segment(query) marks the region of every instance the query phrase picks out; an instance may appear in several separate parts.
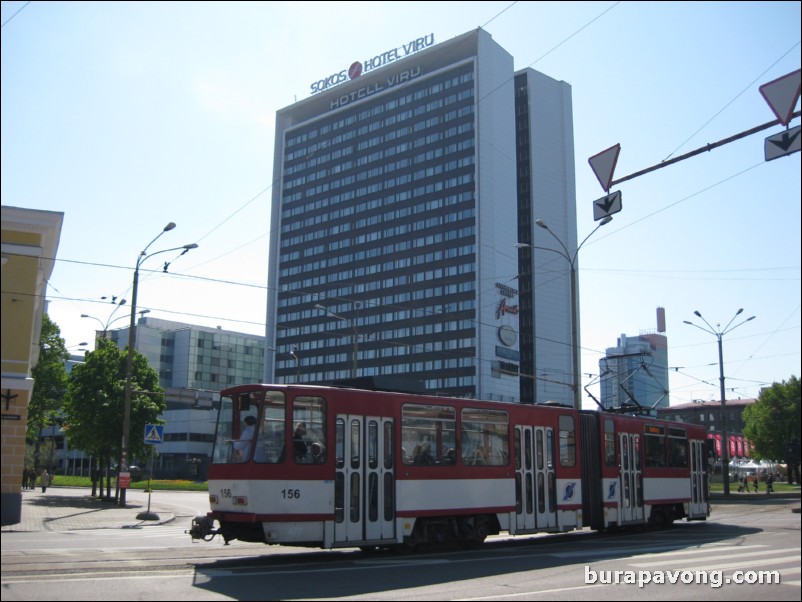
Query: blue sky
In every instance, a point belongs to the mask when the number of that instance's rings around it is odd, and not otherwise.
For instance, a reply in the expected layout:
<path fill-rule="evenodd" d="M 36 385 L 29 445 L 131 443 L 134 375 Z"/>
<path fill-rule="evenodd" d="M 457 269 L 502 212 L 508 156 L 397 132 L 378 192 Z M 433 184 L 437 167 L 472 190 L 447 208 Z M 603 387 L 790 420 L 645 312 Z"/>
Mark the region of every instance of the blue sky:
<path fill-rule="evenodd" d="M 264 335 L 275 112 L 310 94 L 310 84 L 352 64 L 431 33 L 438 43 L 481 26 L 515 58 L 515 68 L 531 67 L 572 86 L 577 188 L 578 235 L 580 240 L 594 228 L 593 202 L 604 194 L 586 159 L 620 142 L 616 179 L 775 119 L 758 86 L 800 68 L 800 2 L 224 2 L 2 2 L 2 204 L 65 213 L 57 261 L 48 289 L 49 311 L 70 346 L 92 339 L 99 322 L 79 317 L 85 313 L 107 322 L 114 307 L 100 297 L 130 298 L 132 271 L 140 251 L 172 220 L 178 226 L 160 238 L 150 252 L 198 242 L 199 247 L 177 260 L 172 252 L 148 259 L 143 265 L 137 305 L 151 316 Z M 624 209 L 586 243 L 579 255 L 583 381 L 597 397 L 598 361 L 620 336 L 655 331 L 657 306 L 666 310 L 672 404 L 719 398 L 717 337 L 685 324 L 697 309 L 712 325 L 724 327 L 740 308 L 755 319 L 723 337 L 727 398 L 755 397 L 762 386 L 800 373 L 800 154 L 765 163 L 763 138 L 783 131 L 779 126 L 618 185 Z M 162 262 L 174 259 L 168 276 L 161 273 Z"/>

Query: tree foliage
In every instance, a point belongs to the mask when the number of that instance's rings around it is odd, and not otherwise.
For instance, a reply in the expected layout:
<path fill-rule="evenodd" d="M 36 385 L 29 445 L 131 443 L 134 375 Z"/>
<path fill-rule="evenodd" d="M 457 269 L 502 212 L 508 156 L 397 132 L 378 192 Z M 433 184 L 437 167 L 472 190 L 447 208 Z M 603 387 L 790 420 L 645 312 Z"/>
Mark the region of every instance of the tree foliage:
<path fill-rule="evenodd" d="M 799 483 L 800 447 L 800 401 L 802 390 L 800 380 L 794 375 L 788 380 L 781 383 L 774 383 L 761 391 L 757 402 L 746 408 L 743 413 L 744 427 L 744 435 L 755 447 L 754 454 L 755 458 L 780 461 L 788 465 L 789 479 Z"/>
<path fill-rule="evenodd" d="M 121 453 L 127 351 L 104 339 L 98 339 L 96 350 L 87 354 L 84 364 L 75 367 L 71 373 L 64 407 L 66 416 L 64 428 L 70 446 L 102 458 L 119 458 Z M 158 423 L 158 416 L 164 412 L 166 405 L 157 372 L 149 366 L 145 357 L 135 351 L 133 365 L 129 439 L 128 448 L 130 465 L 136 457 L 146 457 L 143 434 L 146 425 Z"/>
<path fill-rule="evenodd" d="M 66 362 L 69 357 L 64 340 L 60 336 L 60 328 L 44 313 L 39 343 L 40 347 L 39 358 L 31 373 L 34 385 L 28 409 L 27 430 L 26 437 L 28 441 L 38 441 L 42 429 L 54 424 L 59 416 L 67 388 L 68 379 L 66 369 Z"/>

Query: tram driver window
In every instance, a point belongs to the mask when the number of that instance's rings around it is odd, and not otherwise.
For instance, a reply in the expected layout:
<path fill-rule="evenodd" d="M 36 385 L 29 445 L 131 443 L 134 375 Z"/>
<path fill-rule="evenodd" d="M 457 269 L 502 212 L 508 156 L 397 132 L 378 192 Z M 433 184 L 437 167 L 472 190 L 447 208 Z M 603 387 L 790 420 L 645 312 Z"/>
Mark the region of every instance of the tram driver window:
<path fill-rule="evenodd" d="M 278 463 L 283 461 L 285 440 L 285 401 L 283 393 L 276 391 L 267 391 L 265 398 L 262 423 L 257 435 L 256 448 L 254 454 L 254 461 L 261 463 Z"/>
<path fill-rule="evenodd" d="M 664 427 L 652 425 L 645 426 L 644 441 L 645 467 L 658 468 L 665 467 L 665 446 Z"/>

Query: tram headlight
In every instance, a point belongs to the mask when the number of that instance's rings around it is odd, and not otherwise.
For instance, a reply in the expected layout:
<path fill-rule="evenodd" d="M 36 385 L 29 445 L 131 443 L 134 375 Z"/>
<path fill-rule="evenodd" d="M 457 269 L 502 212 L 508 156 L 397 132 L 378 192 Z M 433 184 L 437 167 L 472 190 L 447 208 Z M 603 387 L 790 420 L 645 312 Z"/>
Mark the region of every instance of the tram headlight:
<path fill-rule="evenodd" d="M 235 496 L 234 498 L 233 496 L 233 501 L 234 505 L 241 506 L 247 506 L 248 504 L 248 500 L 246 496 Z"/>

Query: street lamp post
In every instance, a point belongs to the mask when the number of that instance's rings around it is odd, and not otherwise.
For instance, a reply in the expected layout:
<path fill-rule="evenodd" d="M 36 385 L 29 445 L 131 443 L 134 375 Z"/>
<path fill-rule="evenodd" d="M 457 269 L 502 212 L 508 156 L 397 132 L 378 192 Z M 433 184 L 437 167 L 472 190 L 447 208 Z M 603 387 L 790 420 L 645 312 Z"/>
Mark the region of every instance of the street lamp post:
<path fill-rule="evenodd" d="M 327 316 L 346 322 L 352 327 L 353 331 L 354 345 L 353 352 L 351 378 L 355 379 L 357 374 L 358 340 L 359 340 L 358 325 L 356 319 L 350 320 L 331 311 L 321 304 L 315 304 L 315 308 L 325 312 Z M 357 311 L 361 306 L 361 302 L 357 300 L 354 304 L 354 307 Z"/>
<path fill-rule="evenodd" d="M 294 358 L 296 365 L 296 384 L 300 384 L 300 358 L 298 354 L 298 347 L 293 347 L 291 351 L 289 352 L 290 356 Z"/>
<path fill-rule="evenodd" d="M 130 316 L 128 349 L 126 363 L 126 377 L 124 393 L 124 407 L 123 428 L 121 445 L 120 472 L 127 472 L 128 466 L 128 459 L 132 389 L 133 363 L 134 351 L 136 343 L 136 306 L 137 302 L 139 270 L 143 262 L 149 257 L 154 255 L 183 249 L 181 255 L 199 246 L 195 243 L 159 251 L 148 254 L 147 250 L 162 234 L 175 228 L 177 224 L 170 222 L 145 248 L 138 256 L 133 276 L 132 299 Z M 120 488 L 120 506 L 126 506 L 126 488 Z"/>
<path fill-rule="evenodd" d="M 114 297 L 112 303 L 116 306 L 109 316 L 105 323 L 99 318 L 86 314 L 81 314 L 80 318 L 88 318 L 99 322 L 102 326 L 103 338 L 106 338 L 110 325 L 114 322 L 125 318 L 125 316 L 114 318 L 115 313 L 127 302 L 124 298 L 118 302 L 116 301 L 116 297 Z M 101 297 L 104 299 L 107 297 Z"/>
<path fill-rule="evenodd" d="M 532 248 L 555 252 L 567 260 L 570 266 L 571 325 L 572 365 L 573 372 L 572 377 L 573 407 L 577 410 L 581 409 L 579 358 L 577 291 L 577 276 L 576 263 L 579 251 L 588 239 L 601 227 L 613 220 L 612 216 L 606 216 L 585 238 L 577 247 L 572 255 L 563 242 L 548 226 L 542 219 L 535 220 L 536 225 L 548 231 L 563 249 L 562 251 L 545 247 L 532 247 Z M 518 247 L 532 246 L 520 243 Z"/>
<path fill-rule="evenodd" d="M 704 321 L 708 328 L 703 327 L 690 321 L 682 321 L 686 324 L 693 326 L 717 337 L 720 374 L 720 400 L 722 420 L 721 419 L 722 439 L 722 470 L 724 489 L 724 494 L 729 496 L 730 490 L 729 467 L 729 455 L 728 424 L 726 410 L 724 365 L 723 360 L 723 348 L 722 339 L 724 335 L 747 322 L 753 320 L 755 316 L 750 317 L 733 326 L 732 324 L 739 315 L 743 312 L 743 308 L 739 308 L 725 328 L 720 329 L 720 323 L 717 324 L 715 330 L 699 312 L 694 310 L 694 314 L 699 318 Z"/>

